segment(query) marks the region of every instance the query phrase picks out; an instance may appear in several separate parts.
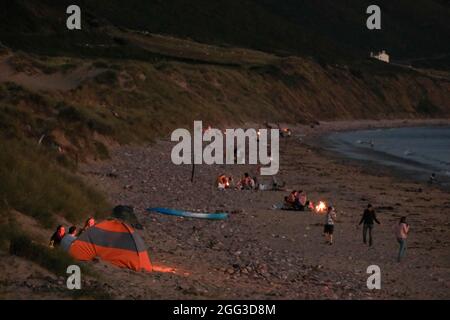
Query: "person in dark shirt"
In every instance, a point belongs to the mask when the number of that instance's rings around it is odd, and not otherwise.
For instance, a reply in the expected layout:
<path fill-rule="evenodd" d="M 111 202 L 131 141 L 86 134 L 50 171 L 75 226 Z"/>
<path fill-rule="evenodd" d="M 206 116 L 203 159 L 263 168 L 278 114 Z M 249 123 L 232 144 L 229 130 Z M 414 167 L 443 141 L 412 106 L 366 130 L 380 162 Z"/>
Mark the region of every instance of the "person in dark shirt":
<path fill-rule="evenodd" d="M 65 236 L 65 230 L 64 226 L 60 225 L 59 225 L 56 230 L 51 237 L 50 240 L 49 246 L 52 248 L 59 246 L 63 237 Z"/>
<path fill-rule="evenodd" d="M 372 230 L 375 222 L 378 224 L 380 224 L 376 216 L 375 210 L 371 204 L 368 204 L 367 208 L 365 209 L 362 217 L 359 223 L 360 226 L 363 223 L 363 243 L 366 244 L 367 242 L 367 231 L 369 234 L 369 246 L 372 246 L 373 242 L 372 234 Z"/>

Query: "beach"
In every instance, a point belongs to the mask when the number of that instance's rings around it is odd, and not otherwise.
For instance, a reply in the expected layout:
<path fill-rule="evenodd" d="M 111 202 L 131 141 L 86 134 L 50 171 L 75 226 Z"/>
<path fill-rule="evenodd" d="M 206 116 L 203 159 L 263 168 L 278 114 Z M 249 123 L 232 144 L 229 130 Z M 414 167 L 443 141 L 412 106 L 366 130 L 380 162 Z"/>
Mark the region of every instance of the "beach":
<path fill-rule="evenodd" d="M 321 200 L 337 208 L 338 220 L 335 229 L 335 245 L 326 246 L 322 233 L 325 216 L 311 212 L 292 212 L 271 209 L 274 203 L 279 203 L 288 192 L 278 191 L 217 191 L 214 186 L 215 178 L 223 172 L 239 178 L 245 171 L 255 175 L 255 167 L 243 165 L 196 166 L 194 183 L 190 182 L 191 166 L 175 166 L 170 163 L 170 150 L 173 145 L 169 140 L 145 147 L 122 147 L 114 150 L 110 161 L 87 165 L 82 170 L 89 181 L 107 193 L 112 203 L 132 205 L 145 229 L 142 233 L 154 265 L 176 269 L 176 274 L 166 273 L 141 274 L 118 269 L 99 263 L 96 267 L 102 270 L 119 297 L 149 299 L 176 298 L 237 299 L 401 299 L 448 299 L 450 295 L 450 244 L 449 193 L 438 188 L 393 177 L 388 170 L 376 170 L 361 163 L 349 161 L 343 157 L 330 157 L 330 152 L 313 144 L 326 133 L 347 130 L 377 127 L 377 121 L 351 124 L 342 122 L 295 128 L 293 136 L 280 141 L 281 169 L 277 178 L 286 182 L 288 189 L 305 190 L 312 201 Z M 157 206 L 193 211 L 210 212 L 221 211 L 230 213 L 229 220 L 209 221 L 172 217 L 146 212 L 144 208 Z M 362 243 L 362 227 L 358 227 L 362 212 L 368 203 L 373 203 L 381 223 L 374 228 L 374 245 L 370 248 Z M 406 257 L 402 263 L 396 263 L 397 244 L 392 228 L 401 216 L 407 216 L 411 229 Z M 381 267 L 382 290 L 369 290 L 365 284 L 369 275 L 365 272 L 370 264 Z M 420 123 L 406 121 L 383 122 L 384 126 L 414 126 Z"/>
<path fill-rule="evenodd" d="M 312 202 L 323 201 L 336 208 L 335 242 L 332 246 L 326 244 L 322 233 L 325 216 L 311 211 L 302 212 L 274 210 L 273 205 L 281 202 L 290 191 L 220 191 L 215 188 L 216 177 L 222 172 L 239 178 L 245 172 L 256 174 L 255 166 L 246 165 L 196 166 L 193 184 L 190 179 L 192 166 L 176 166 L 171 163 L 170 152 L 174 144 L 167 139 L 145 146 L 126 146 L 113 148 L 110 160 L 83 164 L 79 170 L 86 181 L 105 193 L 113 205 L 132 205 L 143 230 L 137 230 L 144 240 L 156 272 L 141 273 L 115 267 L 101 261 L 85 262 L 99 275 L 82 277 L 83 288 L 106 291 L 113 299 L 450 299 L 450 243 L 449 192 L 437 186 L 414 182 L 406 177 L 392 175 L 392 170 L 345 158 L 321 146 L 322 137 L 330 133 L 377 127 L 378 121 L 359 122 L 333 122 L 292 128 L 293 136 L 280 140 L 280 171 L 276 179 L 284 181 L 289 190 L 304 190 Z M 1 259 L 4 272 L 0 280 L 4 285 L 3 297 L 9 298 L 59 298 L 65 278 L 56 277 L 18 257 L 6 256 Z M 161 207 L 200 212 L 227 212 L 230 218 L 218 221 L 173 217 L 145 211 L 147 207 Z M 368 202 L 374 205 L 380 224 L 373 228 L 374 245 L 370 247 L 362 243 L 362 226 L 357 225 Z M 401 264 L 396 261 L 398 246 L 392 229 L 401 216 L 406 216 L 411 227 L 406 255 Z M 369 290 L 367 286 L 367 268 L 373 265 L 379 266 L 381 271 L 381 290 Z M 17 215 L 18 221 L 27 225 L 31 233 L 40 234 L 45 241 L 52 231 L 32 227 L 35 223 L 23 215 Z M 384 127 L 414 126 L 425 123 L 404 121 L 381 122 Z M 442 124 L 443 121 L 430 121 L 427 125 Z M 270 182 L 271 178 L 260 178 L 262 183 Z"/>

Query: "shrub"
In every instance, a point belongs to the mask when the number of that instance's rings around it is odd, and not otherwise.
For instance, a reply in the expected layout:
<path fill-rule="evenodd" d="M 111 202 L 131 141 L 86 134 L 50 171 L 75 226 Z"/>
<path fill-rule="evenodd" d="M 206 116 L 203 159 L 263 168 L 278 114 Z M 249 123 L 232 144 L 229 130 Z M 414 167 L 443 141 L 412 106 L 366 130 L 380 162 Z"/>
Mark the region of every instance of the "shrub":
<path fill-rule="evenodd" d="M 93 64 L 93 65 L 95 68 L 104 69 L 108 68 L 108 64 L 106 62 L 102 61 L 95 61 Z"/>
<path fill-rule="evenodd" d="M 113 85 L 117 84 L 118 81 L 117 74 L 115 71 L 111 70 L 107 70 L 107 71 L 101 73 L 95 77 L 95 81 L 99 84 L 109 85 Z"/>
<path fill-rule="evenodd" d="M 65 121 L 72 122 L 84 122 L 86 121 L 86 117 L 84 113 L 79 109 L 72 106 L 68 106 L 63 104 L 59 104 L 56 108 L 59 110 L 58 113 L 58 118 Z"/>
<path fill-rule="evenodd" d="M 96 151 L 98 155 L 101 160 L 109 159 L 110 157 L 108 149 L 104 144 L 98 141 L 95 141 L 94 144 Z"/>
<path fill-rule="evenodd" d="M 439 108 L 435 105 L 427 98 L 424 98 L 420 100 L 416 108 L 416 111 L 421 114 L 426 115 L 433 115 L 438 113 L 439 112 Z"/>

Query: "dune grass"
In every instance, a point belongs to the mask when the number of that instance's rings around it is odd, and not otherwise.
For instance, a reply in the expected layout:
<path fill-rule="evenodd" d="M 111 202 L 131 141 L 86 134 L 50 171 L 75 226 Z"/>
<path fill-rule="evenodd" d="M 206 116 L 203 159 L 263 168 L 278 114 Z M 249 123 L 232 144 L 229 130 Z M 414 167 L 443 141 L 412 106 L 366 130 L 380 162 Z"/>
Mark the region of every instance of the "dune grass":
<path fill-rule="evenodd" d="M 102 195 L 83 183 L 80 179 L 58 164 L 46 150 L 41 150 L 38 146 L 22 141 L 13 140 L 9 141 L 1 140 L 0 145 L 0 189 L 1 201 L 8 206 L 23 213 L 31 216 L 39 221 L 45 226 L 52 226 L 55 222 L 54 215 L 60 215 L 71 221 L 81 221 L 88 215 L 103 212 L 109 207 Z"/>

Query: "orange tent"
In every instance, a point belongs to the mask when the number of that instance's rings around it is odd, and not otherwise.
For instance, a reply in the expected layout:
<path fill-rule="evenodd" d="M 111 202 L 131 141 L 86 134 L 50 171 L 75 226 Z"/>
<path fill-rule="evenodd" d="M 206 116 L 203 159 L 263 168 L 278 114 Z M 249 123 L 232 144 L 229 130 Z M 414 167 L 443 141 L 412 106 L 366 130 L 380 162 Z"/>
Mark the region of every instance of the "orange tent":
<path fill-rule="evenodd" d="M 98 257 L 103 260 L 111 263 L 119 267 L 132 269 L 138 271 L 152 271 L 152 266 L 143 240 L 130 226 L 118 220 L 106 220 L 91 227 L 81 234 L 71 245 L 69 252 L 75 259 L 83 261 L 88 261 Z"/>

